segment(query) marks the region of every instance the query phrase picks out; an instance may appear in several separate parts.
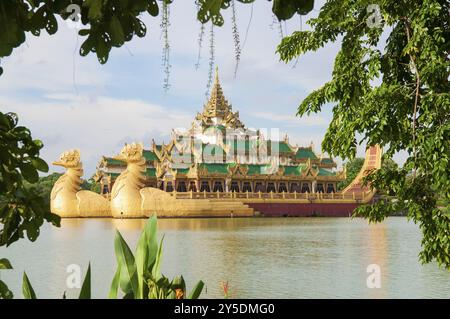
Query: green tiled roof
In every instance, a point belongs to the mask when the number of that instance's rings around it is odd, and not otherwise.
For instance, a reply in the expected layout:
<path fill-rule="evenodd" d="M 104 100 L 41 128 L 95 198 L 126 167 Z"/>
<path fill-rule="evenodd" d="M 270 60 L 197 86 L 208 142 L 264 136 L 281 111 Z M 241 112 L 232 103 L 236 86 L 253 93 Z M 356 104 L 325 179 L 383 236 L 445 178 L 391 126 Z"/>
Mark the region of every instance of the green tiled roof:
<path fill-rule="evenodd" d="M 123 161 L 116 159 L 115 159 L 111 157 L 104 157 L 105 161 L 106 161 L 107 165 L 116 166 L 126 166 L 126 163 Z"/>
<path fill-rule="evenodd" d="M 228 170 L 229 164 L 211 163 L 202 163 L 204 164 L 199 164 L 199 167 L 205 167 L 208 171 L 210 173 L 216 173 L 227 174 L 228 172 Z"/>
<path fill-rule="evenodd" d="M 156 155 L 153 151 L 148 150 L 144 150 L 143 153 L 143 155 L 147 162 L 148 161 L 153 161 L 158 160 L 158 159 Z"/>
<path fill-rule="evenodd" d="M 321 161 L 321 163 L 326 164 L 334 164 L 334 162 L 332 158 L 323 158 Z"/>
<path fill-rule="evenodd" d="M 247 153 L 252 150 L 255 151 L 259 145 L 260 141 L 256 140 L 234 140 L 228 142 L 232 147 L 232 151 L 233 149 L 235 154 L 237 149 L 241 153 Z M 293 151 L 290 146 L 286 142 L 282 141 L 271 141 L 266 141 L 267 145 L 267 149 L 270 150 L 271 154 L 274 154 L 274 152 L 283 153 L 292 153 Z"/>
<path fill-rule="evenodd" d="M 106 161 L 107 165 L 116 166 L 126 166 L 126 164 L 124 161 L 120 160 L 110 157 L 104 157 L 105 161 Z M 143 153 L 143 155 L 146 160 L 147 161 L 151 161 L 158 160 L 158 159 L 156 155 L 153 151 L 148 150 L 144 150 Z"/>
<path fill-rule="evenodd" d="M 264 165 L 249 164 L 251 165 L 246 165 L 248 166 L 248 170 L 247 174 L 250 175 L 254 175 L 261 174 L 262 170 L 263 172 L 264 170 L 263 166 L 266 167 L 268 166 Z"/>
<path fill-rule="evenodd" d="M 322 176 L 333 176 L 337 175 L 335 173 L 323 168 L 320 168 L 319 170 L 319 174 L 317 175 Z"/>
<path fill-rule="evenodd" d="M 210 131 L 217 129 L 222 130 L 220 131 L 226 130 L 226 127 L 225 126 L 220 124 L 215 124 L 217 125 L 212 125 L 207 127 L 203 130 L 204 132 L 208 130 L 212 130 Z"/>
<path fill-rule="evenodd" d="M 145 174 L 148 177 L 156 177 L 156 169 L 154 168 L 147 168 Z"/>
<path fill-rule="evenodd" d="M 147 168 L 145 174 L 148 177 L 156 177 L 156 169 L 154 168 Z M 105 173 L 110 176 L 114 179 L 115 179 L 121 174 L 119 173 L 107 172 L 109 173 Z"/>
<path fill-rule="evenodd" d="M 304 167 L 305 166 L 299 165 L 297 166 L 284 166 L 284 175 L 301 175 L 302 171 Z"/>
<path fill-rule="evenodd" d="M 271 150 L 275 150 L 277 146 L 278 148 L 278 152 L 281 153 L 292 153 L 293 151 L 287 143 L 283 141 L 267 141 L 271 143 Z M 278 143 L 278 147 L 277 145 Z"/>
<path fill-rule="evenodd" d="M 189 168 L 179 168 L 175 170 L 177 171 L 177 173 L 183 174 L 187 174 L 189 172 Z"/>
<path fill-rule="evenodd" d="M 234 140 L 232 144 L 231 142 L 231 149 L 233 154 L 235 154 L 240 153 L 238 154 L 248 153 L 252 147 L 255 147 L 256 145 L 255 141 L 243 140 Z"/>
<path fill-rule="evenodd" d="M 317 159 L 317 157 L 314 153 L 311 148 L 299 148 L 296 153 L 296 158 L 299 159 L 309 158 L 312 159 Z"/>
<path fill-rule="evenodd" d="M 225 152 L 221 146 L 216 144 L 202 144 L 202 151 L 204 156 L 213 156 L 218 155 L 222 156 L 226 153 Z M 206 152 L 205 150 L 206 148 Z"/>

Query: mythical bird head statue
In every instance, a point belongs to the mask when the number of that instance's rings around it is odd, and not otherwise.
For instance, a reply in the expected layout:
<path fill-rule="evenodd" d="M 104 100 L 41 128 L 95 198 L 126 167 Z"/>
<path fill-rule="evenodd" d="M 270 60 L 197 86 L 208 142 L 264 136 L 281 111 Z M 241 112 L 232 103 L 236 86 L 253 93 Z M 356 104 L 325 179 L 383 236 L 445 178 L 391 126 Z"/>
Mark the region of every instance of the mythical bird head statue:
<path fill-rule="evenodd" d="M 116 157 L 114 158 L 128 163 L 134 163 L 142 161 L 143 157 L 143 147 L 142 143 L 131 143 L 133 144 L 128 144 L 124 146 L 120 152 L 120 154 Z"/>
<path fill-rule="evenodd" d="M 75 168 L 81 166 L 80 155 L 80 154 L 79 150 L 73 149 L 72 150 L 66 151 L 62 153 L 59 160 L 52 163 L 54 165 L 63 166 L 61 167 L 70 168 Z"/>

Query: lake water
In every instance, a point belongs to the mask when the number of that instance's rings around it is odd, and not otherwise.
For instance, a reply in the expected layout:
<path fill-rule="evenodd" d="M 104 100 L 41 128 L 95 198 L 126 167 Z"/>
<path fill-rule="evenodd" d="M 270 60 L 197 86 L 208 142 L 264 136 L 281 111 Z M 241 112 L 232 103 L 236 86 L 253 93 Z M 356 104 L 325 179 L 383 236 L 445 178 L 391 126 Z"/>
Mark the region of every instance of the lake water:
<path fill-rule="evenodd" d="M 364 219 L 332 218 L 277 218 L 213 219 L 158 219 L 159 235 L 165 234 L 162 266 L 163 274 L 172 277 L 180 273 L 185 277 L 189 289 L 197 280 L 202 279 L 208 287 L 201 297 L 208 298 L 222 297 L 221 282 L 228 281 L 233 298 L 450 298 L 450 272 L 439 268 L 435 264 L 421 265 L 417 259 L 420 248 L 421 233 L 416 225 L 401 217 L 393 217 L 380 224 L 370 225 Z M 90 260 L 92 267 L 93 298 L 103 298 L 107 296 L 116 265 L 113 245 L 115 229 L 119 229 L 133 250 L 145 220 L 81 219 L 65 219 L 60 229 L 44 224 L 40 237 L 34 244 L 22 239 L 8 248 L 0 248 L 0 257 L 8 257 L 16 270 L 1 272 L 0 276 L 14 292 L 16 297 L 21 297 L 22 272 L 26 270 L 38 296 L 42 298 L 60 298 L 65 290 L 68 298 L 77 296 L 79 290 L 66 287 L 67 265 L 79 263 L 84 273 Z M 368 289 L 366 280 L 369 275 L 366 268 L 371 264 L 379 265 L 381 272 L 381 288 Z"/>

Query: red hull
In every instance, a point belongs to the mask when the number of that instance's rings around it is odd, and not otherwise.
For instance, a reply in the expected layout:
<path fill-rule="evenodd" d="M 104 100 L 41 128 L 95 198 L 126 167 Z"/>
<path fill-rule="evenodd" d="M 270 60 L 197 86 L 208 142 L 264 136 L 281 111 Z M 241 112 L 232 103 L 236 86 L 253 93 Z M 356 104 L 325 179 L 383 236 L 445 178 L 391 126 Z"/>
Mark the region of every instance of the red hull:
<path fill-rule="evenodd" d="M 308 204 L 302 203 L 245 203 L 250 207 L 264 216 L 273 217 L 284 217 L 282 216 L 297 217 L 322 216 L 331 217 L 346 217 L 350 216 L 355 208 L 359 206 L 359 204 L 353 203 L 312 203 Z"/>

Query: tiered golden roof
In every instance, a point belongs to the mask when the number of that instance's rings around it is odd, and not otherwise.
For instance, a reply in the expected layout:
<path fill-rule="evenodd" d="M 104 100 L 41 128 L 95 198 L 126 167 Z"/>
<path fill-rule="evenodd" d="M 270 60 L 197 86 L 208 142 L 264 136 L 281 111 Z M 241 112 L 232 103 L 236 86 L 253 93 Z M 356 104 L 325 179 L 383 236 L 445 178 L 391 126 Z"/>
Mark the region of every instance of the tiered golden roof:
<path fill-rule="evenodd" d="M 202 122 L 202 126 L 222 125 L 228 128 L 245 128 L 239 118 L 239 112 L 232 112 L 232 107 L 226 99 L 219 81 L 218 72 L 218 68 L 216 67 L 214 84 L 208 102 L 204 105 L 204 109 L 202 113 L 198 113 L 195 119 Z M 219 122 L 214 122 L 213 119 L 215 119 Z"/>

